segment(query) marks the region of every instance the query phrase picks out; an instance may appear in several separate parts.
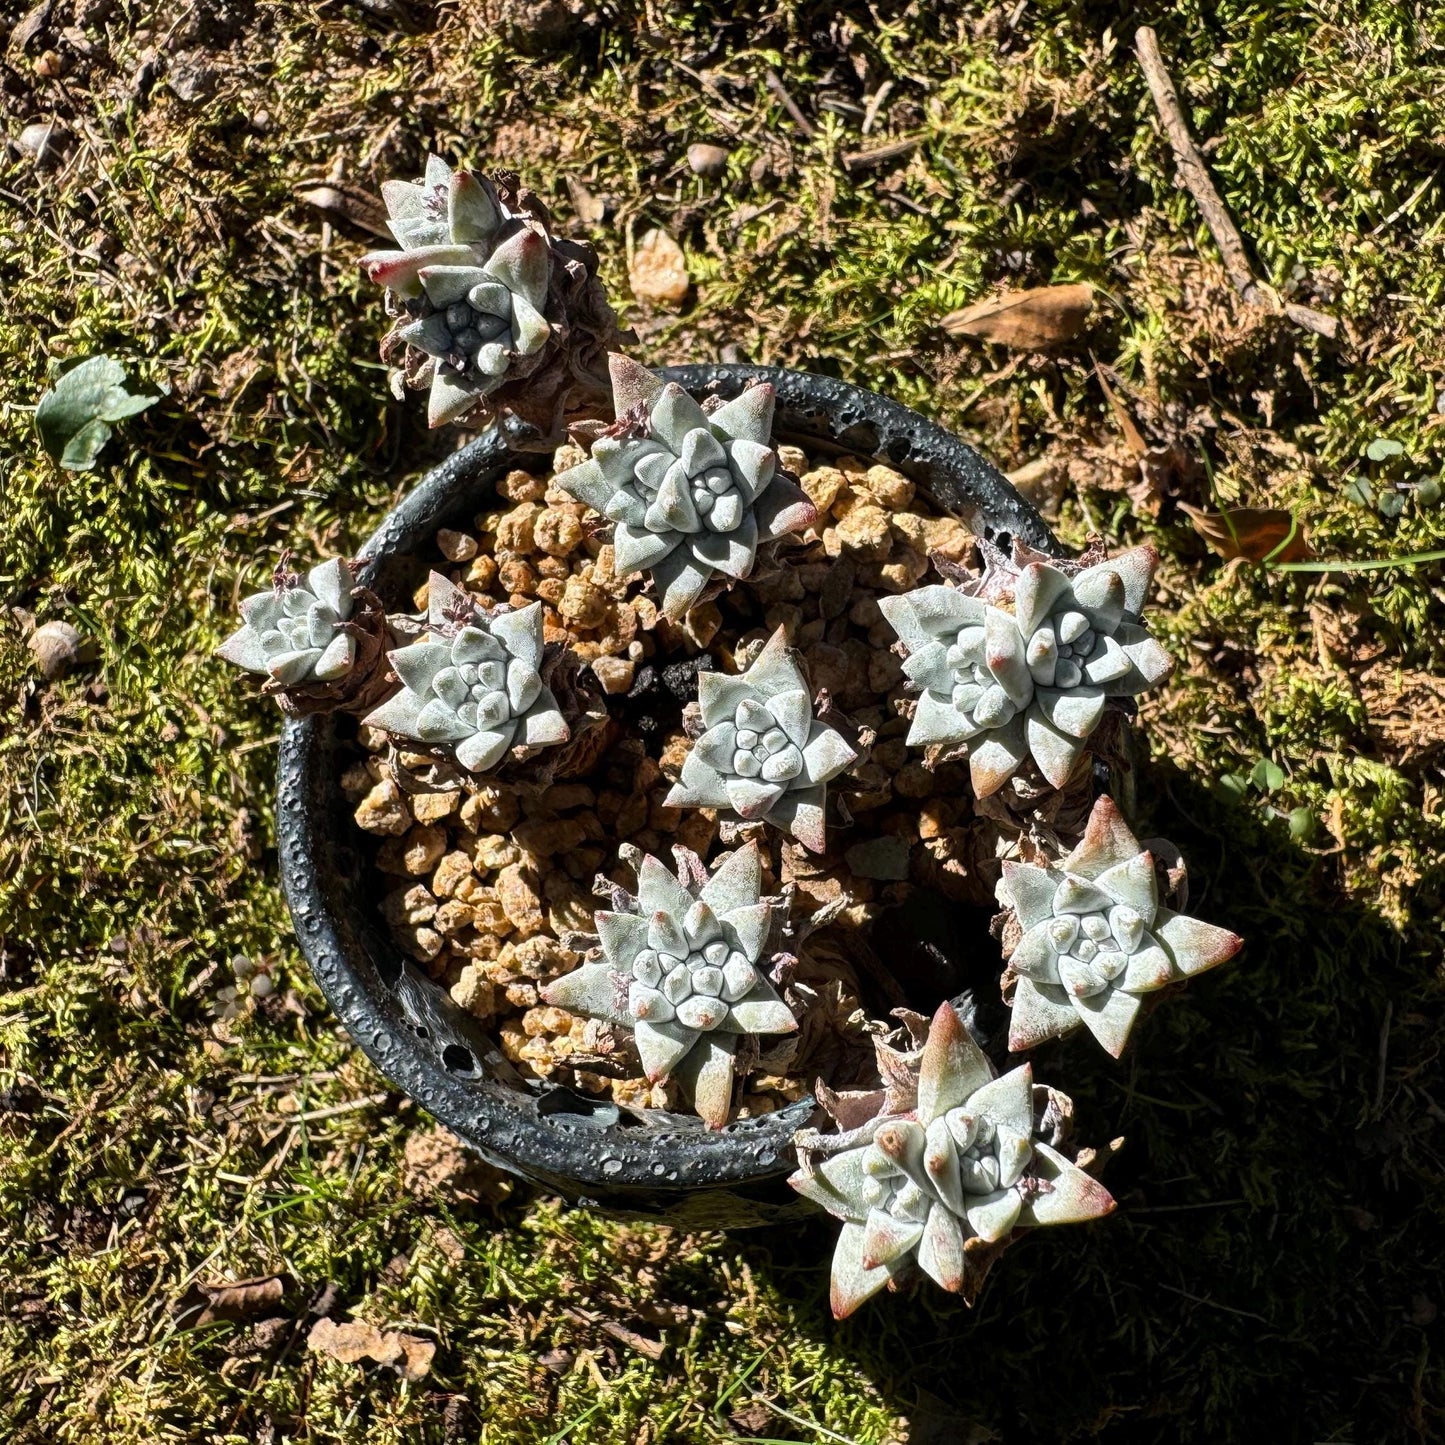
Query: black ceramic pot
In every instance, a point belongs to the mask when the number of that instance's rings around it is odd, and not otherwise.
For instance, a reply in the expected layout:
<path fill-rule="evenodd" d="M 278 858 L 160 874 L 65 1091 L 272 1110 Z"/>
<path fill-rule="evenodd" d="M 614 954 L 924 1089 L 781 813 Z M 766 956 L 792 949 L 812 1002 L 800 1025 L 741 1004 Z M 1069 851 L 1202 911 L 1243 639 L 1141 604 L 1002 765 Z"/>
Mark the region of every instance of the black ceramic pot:
<path fill-rule="evenodd" d="M 602 1197 L 643 1208 L 699 1190 L 764 1191 L 792 1168 L 789 1138 L 814 1112 L 811 1099 L 710 1134 L 694 1116 L 628 1111 L 560 1087 L 523 1079 L 480 1025 L 402 955 L 382 927 L 349 809 L 340 791 L 335 726 L 327 716 L 287 721 L 279 750 L 278 819 L 282 879 L 301 946 L 317 982 L 351 1035 L 385 1076 L 490 1162 L 575 1199 Z M 774 434 L 815 454 L 846 453 L 885 460 L 973 530 L 1007 549 L 1014 537 L 1048 553 L 1059 547 L 1036 511 L 973 449 L 906 407 L 833 379 L 771 368 L 721 365 L 672 368 L 662 374 L 696 395 L 734 396 L 753 378 L 773 383 L 779 393 Z M 467 525 L 490 501 L 496 482 L 513 468 L 544 469 L 548 458 L 512 452 L 493 434 L 467 445 L 434 470 L 392 511 L 362 551 L 367 562 L 360 578 L 394 611 L 407 607 L 438 528 Z"/>

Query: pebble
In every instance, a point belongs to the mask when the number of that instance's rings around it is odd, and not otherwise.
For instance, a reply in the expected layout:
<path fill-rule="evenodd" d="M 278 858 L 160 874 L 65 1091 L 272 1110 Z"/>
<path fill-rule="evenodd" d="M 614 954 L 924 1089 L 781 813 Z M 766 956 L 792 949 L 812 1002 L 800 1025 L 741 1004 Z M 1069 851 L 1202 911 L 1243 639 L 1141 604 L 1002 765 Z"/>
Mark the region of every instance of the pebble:
<path fill-rule="evenodd" d="M 456 792 L 424 792 L 411 795 L 410 806 L 413 816 L 417 822 L 425 824 L 436 824 L 455 814 L 460 802 L 460 794 Z"/>
<path fill-rule="evenodd" d="M 472 859 L 465 851 L 455 850 L 444 854 L 437 865 L 432 880 L 432 890 L 438 898 L 451 898 L 458 890 L 464 881 L 474 876 Z"/>
<path fill-rule="evenodd" d="M 714 144 L 696 142 L 688 146 L 686 155 L 688 165 L 695 175 L 707 178 L 715 178 L 722 175 L 726 169 L 729 153 L 725 148 Z"/>
<path fill-rule="evenodd" d="M 520 815 L 520 807 L 514 794 L 501 788 L 485 786 L 468 795 L 461 804 L 460 819 L 464 827 L 475 833 L 507 833 Z"/>
<path fill-rule="evenodd" d="M 56 121 L 43 121 L 24 126 L 15 142 L 22 154 L 32 160 L 37 169 L 45 169 L 60 163 L 68 147 L 70 138 L 68 131 Z"/>
<path fill-rule="evenodd" d="M 53 680 L 64 675 L 80 660 L 82 642 L 81 635 L 75 627 L 65 621 L 53 620 L 38 626 L 28 637 L 28 645 L 33 655 L 37 669 L 44 679 Z"/>
<path fill-rule="evenodd" d="M 561 558 L 570 555 L 582 542 L 584 535 L 582 525 L 576 516 L 559 509 L 552 509 L 543 513 L 534 523 L 533 531 L 536 545 L 550 556 Z"/>
<path fill-rule="evenodd" d="M 564 622 L 571 627 L 583 629 L 596 628 L 606 619 L 608 599 L 603 591 L 582 577 L 575 575 L 568 579 L 558 610 Z"/>
<path fill-rule="evenodd" d="M 505 916 L 515 930 L 523 937 L 542 932 L 546 926 L 541 897 L 536 884 L 536 875 L 523 865 L 511 865 L 501 871 L 496 883 L 498 900 Z"/>
<path fill-rule="evenodd" d="M 479 549 L 477 540 L 468 534 L 448 529 L 439 529 L 436 538 L 438 547 L 449 561 L 456 563 L 466 562 L 476 557 Z"/>
<path fill-rule="evenodd" d="M 389 837 L 398 837 L 406 833 L 413 823 L 405 799 L 396 784 L 388 778 L 374 785 L 357 807 L 354 815 L 357 825 L 365 831 Z"/>
<path fill-rule="evenodd" d="M 859 501 L 849 509 L 836 526 L 836 534 L 842 549 L 863 560 L 881 561 L 887 558 L 892 545 L 889 513 L 872 501 Z"/>
<path fill-rule="evenodd" d="M 800 479 L 802 487 L 821 515 L 829 514 L 839 499 L 848 489 L 847 477 L 837 467 L 825 466 L 803 473 Z"/>

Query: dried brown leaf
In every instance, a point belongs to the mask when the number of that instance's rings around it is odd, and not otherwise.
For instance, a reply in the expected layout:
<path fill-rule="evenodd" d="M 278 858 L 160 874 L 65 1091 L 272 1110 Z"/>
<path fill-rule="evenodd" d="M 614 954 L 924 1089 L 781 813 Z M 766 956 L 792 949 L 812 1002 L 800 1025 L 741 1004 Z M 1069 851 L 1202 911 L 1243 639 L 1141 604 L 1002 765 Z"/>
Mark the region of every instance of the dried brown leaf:
<path fill-rule="evenodd" d="M 384 208 L 365 192 L 353 187 L 330 183 L 299 187 L 296 192 L 299 199 L 331 216 L 384 239 L 391 237 Z"/>
<path fill-rule="evenodd" d="M 965 335 L 1025 351 L 1045 350 L 1073 340 L 1083 329 L 1092 308 L 1092 288 L 1082 283 L 1005 292 L 944 316 L 940 325 L 951 335 Z"/>
<path fill-rule="evenodd" d="M 1214 551 L 1226 559 L 1241 558 L 1254 561 L 1292 562 L 1313 556 L 1304 528 L 1289 511 L 1279 509 L 1239 508 L 1210 513 L 1181 502 L 1180 507 L 1189 517 L 1195 529 Z"/>
<path fill-rule="evenodd" d="M 176 1304 L 173 1315 L 180 1328 L 197 1328 L 221 1321 L 245 1320 L 281 1307 L 285 1293 L 291 1282 L 288 1275 L 277 1274 L 234 1281 L 196 1282 Z"/>
<path fill-rule="evenodd" d="M 634 297 L 640 301 L 670 308 L 680 306 L 688 294 L 690 282 L 684 254 L 677 242 L 662 229 L 654 229 L 647 232 L 636 245 L 629 267 L 629 281 Z"/>
<path fill-rule="evenodd" d="M 344 1363 L 357 1363 L 368 1359 L 391 1368 L 408 1381 L 420 1380 L 429 1372 L 436 1348 L 433 1341 L 393 1331 L 383 1331 L 364 1321 L 337 1322 L 324 1318 L 316 1322 L 308 1337 L 308 1349 L 326 1354 Z"/>
<path fill-rule="evenodd" d="M 564 177 L 574 211 L 579 221 L 586 225 L 593 226 L 602 223 L 606 213 L 606 204 L 585 186 L 581 180 L 569 174 Z"/>
<path fill-rule="evenodd" d="M 41 31 L 49 20 L 53 6 L 53 0 L 41 0 L 17 22 L 10 34 L 7 47 L 9 53 L 12 57 L 18 56 Z"/>
<path fill-rule="evenodd" d="M 1149 447 L 1130 414 L 1107 379 L 1103 369 L 1096 360 L 1095 373 L 1105 397 L 1109 404 L 1130 451 L 1139 459 L 1148 455 Z"/>

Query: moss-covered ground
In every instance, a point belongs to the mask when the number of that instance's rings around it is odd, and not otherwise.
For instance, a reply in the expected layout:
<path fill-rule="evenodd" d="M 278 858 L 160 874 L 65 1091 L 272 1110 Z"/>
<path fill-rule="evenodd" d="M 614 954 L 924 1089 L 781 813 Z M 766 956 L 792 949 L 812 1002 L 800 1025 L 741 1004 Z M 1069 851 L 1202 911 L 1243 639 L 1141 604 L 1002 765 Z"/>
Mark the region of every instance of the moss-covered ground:
<path fill-rule="evenodd" d="M 70 138 L 63 164 L 38 167 L 12 143 L 0 175 L 0 1203 L 0 1437 L 21 1442 L 500 1442 L 1148 1440 L 1229 1442 L 1437 1440 L 1445 1426 L 1445 1085 L 1439 1065 L 1445 722 L 1442 563 L 1309 574 L 1222 560 L 1196 536 L 1180 502 L 1292 508 L 1321 558 L 1369 561 L 1438 550 L 1445 408 L 1445 17 L 1432 5 L 1254 0 L 1168 4 L 661 5 L 601 0 L 559 42 L 509 29 L 476 3 L 56 4 L 14 35 L 0 69 L 7 135 L 54 116 Z M 1029 1238 L 1004 1259 L 972 1312 L 935 1293 L 880 1298 L 844 1327 L 827 1317 L 825 1225 L 783 1239 L 622 1223 L 417 1163 L 429 1126 L 342 1038 L 297 955 L 278 887 L 270 790 L 279 715 L 209 657 L 241 593 L 263 583 L 277 548 L 346 549 L 437 452 L 417 400 L 390 401 L 375 354 L 382 321 L 354 266 L 366 232 L 302 196 L 416 173 L 425 151 L 518 167 L 578 233 L 568 175 L 608 207 L 590 232 L 623 299 L 629 240 L 660 224 L 682 241 L 697 286 L 681 316 L 627 308 L 647 361 L 734 356 L 825 370 L 898 395 L 1035 478 L 1066 538 L 1152 539 L 1165 557 L 1154 615 L 1180 666 L 1147 711 L 1140 822 L 1186 849 L 1197 910 L 1249 936 L 1245 954 L 1151 1018 L 1119 1066 L 1076 1037 L 1039 1054 L 1037 1068 L 1075 1096 L 1084 1140 L 1128 1139 L 1108 1178 L 1123 1207 L 1103 1225 Z M 1197 134 L 1263 279 L 1342 322 L 1333 343 L 1238 302 L 1161 139 L 1131 45 L 1136 25 L 1154 22 Z M 103 350 L 171 390 L 85 474 L 60 473 L 38 452 L 29 410 L 58 367 Z M 1047 358 L 946 337 L 938 319 L 997 287 L 1071 281 L 1099 291 L 1087 333 Z M 306 1307 L 328 1281 L 343 1313 L 436 1340 L 434 1367 L 418 1383 L 306 1350 Z M 190 1283 L 287 1272 L 289 1324 L 176 1325 Z M 37 679 L 23 638 L 30 620 L 68 619 L 93 643 L 95 659 L 51 685 Z M 278 992 L 227 1024 L 212 1015 L 236 954 L 272 967 Z M 683 162 L 694 140 L 729 148 L 726 175 L 702 181 Z M 842 156 L 906 138 L 912 150 L 850 169 Z M 1149 450 L 1145 482 L 1120 411 Z M 770 70 L 808 122 L 789 117 Z"/>

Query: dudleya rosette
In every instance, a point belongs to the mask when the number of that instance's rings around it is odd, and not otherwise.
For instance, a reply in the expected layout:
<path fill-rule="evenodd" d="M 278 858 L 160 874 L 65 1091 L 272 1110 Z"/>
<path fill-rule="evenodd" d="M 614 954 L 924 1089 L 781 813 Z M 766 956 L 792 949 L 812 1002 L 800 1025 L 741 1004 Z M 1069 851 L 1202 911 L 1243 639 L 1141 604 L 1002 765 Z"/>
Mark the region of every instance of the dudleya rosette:
<path fill-rule="evenodd" d="M 708 413 L 675 383 L 667 383 L 622 355 L 609 356 L 617 422 L 593 441 L 588 461 L 557 475 L 554 483 L 616 524 L 613 536 L 616 573 L 649 572 L 661 596 L 664 613 L 673 619 L 687 613 L 715 577 L 742 579 L 752 571 L 758 547 L 812 524 L 817 512 L 802 489 L 779 473 L 771 436 L 776 391 L 768 383 L 752 387 L 731 401 Z"/>
<path fill-rule="evenodd" d="M 481 614 L 469 598 L 438 573 L 429 578 L 428 638 L 387 654 L 403 688 L 365 717 L 364 723 L 399 736 L 450 749 L 462 767 L 476 774 L 498 766 L 510 747 L 550 747 L 567 741 L 571 732 L 555 698 L 540 676 L 544 648 L 542 603 L 534 603 L 519 610 Z"/>
<path fill-rule="evenodd" d="M 1013 910 L 1023 934 L 1008 961 L 1008 975 L 1018 979 L 1012 1001 L 1009 1048 L 1019 1052 L 1084 1025 L 1113 1057 L 1121 1054 L 1142 1004 L 1142 995 L 1220 964 L 1236 954 L 1243 941 L 1231 932 L 1172 911 L 1159 903 L 1153 855 L 1141 848 L 1108 796 L 1096 801 L 1082 841 L 1058 866 L 1048 868 L 1005 862 L 997 893 L 1001 902 Z"/>
<path fill-rule="evenodd" d="M 351 669 L 355 656 L 355 641 L 344 625 L 353 613 L 353 577 L 345 560 L 333 559 L 314 566 L 304 577 L 278 569 L 272 589 L 245 598 L 239 606 L 245 623 L 220 646 L 217 655 L 249 671 L 266 674 L 278 684 L 287 687 L 310 682 L 335 682 Z"/>
<path fill-rule="evenodd" d="M 421 183 L 389 181 L 382 188 L 391 230 L 403 249 L 368 253 L 360 262 L 370 279 L 398 295 L 413 318 L 396 332 L 399 340 L 434 358 L 428 413 L 431 427 L 457 420 L 500 385 L 521 359 L 539 354 L 552 333 L 545 316 L 551 264 L 549 241 L 526 223 L 527 217 L 511 212 L 488 177 L 463 170 L 453 171 L 440 157 L 431 156 Z"/>
<path fill-rule="evenodd" d="M 836 730 L 816 719 L 807 682 L 787 643 L 785 631 L 779 627 L 744 674 L 733 676 L 710 672 L 698 673 L 698 702 L 704 730 L 683 762 L 681 778 L 665 799 L 668 806 L 729 808 L 747 821 L 764 820 L 789 833 L 810 850 L 821 853 L 825 847 L 826 784 L 856 760 L 857 752 Z"/>
<path fill-rule="evenodd" d="M 1133 695 L 1159 684 L 1170 672 L 1170 658 L 1138 620 L 1158 558 L 1152 547 L 1139 547 L 1073 573 L 1048 563 L 1032 562 L 1018 573 L 1013 589 L 1013 613 L 948 585 L 930 585 L 900 596 L 879 598 L 880 609 L 908 651 L 902 670 L 920 693 L 907 740 L 912 746 L 967 745 L 972 784 L 978 797 L 995 793 L 1031 755 L 1050 786 L 1062 788 L 1102 717 L 1108 699 Z"/>
<path fill-rule="evenodd" d="M 631 1027 L 646 1076 L 654 1083 L 676 1078 L 709 1128 L 722 1128 L 730 1112 L 736 1047 L 740 1034 L 780 1034 L 795 1031 L 798 1021 L 765 975 L 775 904 L 761 897 L 761 865 L 756 845 L 749 844 L 719 859 L 710 875 L 697 858 L 678 848 L 681 878 L 649 854 L 639 861 L 636 898 L 615 894 L 631 911 L 595 913 L 600 956 L 546 985 L 541 993 L 548 1004 Z"/>
<path fill-rule="evenodd" d="M 1038 1136 L 1031 1068 L 1026 1063 L 999 1078 L 951 1005 L 944 1002 L 933 1017 L 916 1068 L 916 1096 L 903 1112 L 889 1110 L 839 1136 L 799 1136 L 801 1167 L 789 1180 L 793 1188 L 844 1222 L 832 1262 L 832 1311 L 840 1319 L 915 1264 L 939 1285 L 972 1303 L 990 1265 L 1017 1229 L 1082 1221 L 1108 1214 L 1115 1203 L 1103 1186 Z"/>

